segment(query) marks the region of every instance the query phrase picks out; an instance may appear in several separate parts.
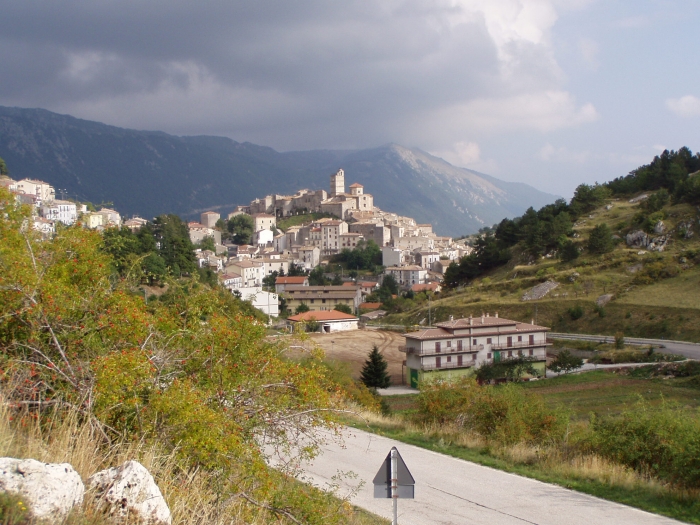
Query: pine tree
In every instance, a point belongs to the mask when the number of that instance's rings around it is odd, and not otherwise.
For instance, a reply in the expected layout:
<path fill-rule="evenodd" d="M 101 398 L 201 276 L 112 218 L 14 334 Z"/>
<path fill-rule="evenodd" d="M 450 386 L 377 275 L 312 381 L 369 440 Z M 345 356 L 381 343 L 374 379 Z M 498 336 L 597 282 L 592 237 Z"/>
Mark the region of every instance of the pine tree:
<path fill-rule="evenodd" d="M 374 345 L 363 367 L 361 374 L 361 380 L 368 388 L 386 388 L 390 386 L 391 382 L 390 378 L 387 372 L 388 364 L 376 345 Z"/>

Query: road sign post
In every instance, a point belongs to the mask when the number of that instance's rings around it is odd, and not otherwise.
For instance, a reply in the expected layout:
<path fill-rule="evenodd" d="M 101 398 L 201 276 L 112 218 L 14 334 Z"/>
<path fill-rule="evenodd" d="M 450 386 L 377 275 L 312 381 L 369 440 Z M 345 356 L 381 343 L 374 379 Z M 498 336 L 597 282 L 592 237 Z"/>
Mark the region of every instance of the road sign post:
<path fill-rule="evenodd" d="M 392 525 L 398 525 L 397 516 L 398 516 L 397 505 L 399 497 L 404 498 L 413 499 L 415 481 L 400 455 L 396 447 L 392 447 L 390 452 L 384 461 L 373 481 L 375 498 L 391 498 L 393 505 L 393 518 Z"/>

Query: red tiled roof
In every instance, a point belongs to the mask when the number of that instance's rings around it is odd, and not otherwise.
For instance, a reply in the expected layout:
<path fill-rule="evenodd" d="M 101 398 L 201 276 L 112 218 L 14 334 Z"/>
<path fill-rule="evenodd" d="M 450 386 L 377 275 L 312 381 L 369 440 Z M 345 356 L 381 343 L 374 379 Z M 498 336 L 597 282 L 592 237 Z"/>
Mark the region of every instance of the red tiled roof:
<path fill-rule="evenodd" d="M 360 310 L 361 309 L 368 310 L 376 309 L 380 308 L 381 304 L 382 303 L 376 302 L 364 302 L 359 305 Z"/>
<path fill-rule="evenodd" d="M 362 187 L 364 186 L 358 183 L 354 183 L 348 187 L 353 188 L 358 187 Z"/>
<path fill-rule="evenodd" d="M 290 277 L 277 277 L 275 283 L 278 284 L 301 284 L 303 285 L 308 278 L 304 276 L 294 276 Z"/>
<path fill-rule="evenodd" d="M 348 314 L 334 310 L 330 311 L 310 311 L 288 317 L 288 320 L 296 322 L 303 321 L 308 321 L 312 319 L 318 321 L 347 320 L 358 320 L 354 315 Z"/>

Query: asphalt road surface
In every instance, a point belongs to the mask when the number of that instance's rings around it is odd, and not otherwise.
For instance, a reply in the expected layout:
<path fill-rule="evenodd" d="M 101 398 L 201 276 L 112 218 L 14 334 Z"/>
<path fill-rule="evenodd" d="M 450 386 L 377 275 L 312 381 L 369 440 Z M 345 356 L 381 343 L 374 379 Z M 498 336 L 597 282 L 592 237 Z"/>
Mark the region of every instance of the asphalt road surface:
<path fill-rule="evenodd" d="M 392 446 L 396 446 L 416 481 L 414 500 L 399 499 L 398 508 L 400 525 L 472 525 L 521 525 L 525 524 L 548 525 L 666 525 L 682 523 L 677 521 L 552 485 L 500 471 L 405 444 L 369 433 L 348 428 L 344 446 L 333 444 L 324 447 L 324 453 L 310 465 L 304 465 L 305 479 L 321 487 L 331 484 L 338 472 L 354 472 L 358 476 L 352 483 L 365 482 L 352 499 L 352 503 L 391 520 L 392 505 L 390 499 L 374 499 L 372 481 Z"/>
<path fill-rule="evenodd" d="M 625 337 L 625 344 L 644 346 L 653 345 L 658 352 L 675 354 L 684 356 L 691 359 L 700 359 L 700 344 L 680 341 L 653 339 L 635 338 Z M 599 335 L 577 334 L 549 333 L 548 338 L 593 341 L 600 341 L 610 343 L 614 342 L 614 337 Z"/>

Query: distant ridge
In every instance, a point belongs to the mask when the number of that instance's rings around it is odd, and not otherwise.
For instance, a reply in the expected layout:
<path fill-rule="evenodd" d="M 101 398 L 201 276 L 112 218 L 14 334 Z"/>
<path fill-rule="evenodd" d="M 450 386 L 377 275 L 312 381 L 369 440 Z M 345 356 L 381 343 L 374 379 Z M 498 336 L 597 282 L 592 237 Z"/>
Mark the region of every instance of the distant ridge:
<path fill-rule="evenodd" d="M 438 234 L 455 236 L 470 233 L 508 217 L 520 216 L 528 207 L 538 208 L 557 199 L 526 184 L 506 182 L 471 170 L 456 167 L 423 151 L 390 144 L 371 149 L 347 151 L 321 150 L 279 153 L 271 148 L 214 136 L 174 136 L 158 131 L 142 131 L 126 129 L 58 114 L 42 109 L 9 108 L 0 106 L 0 157 L 5 158 L 12 178 L 34 177 L 45 180 L 69 197 L 98 203 L 110 202 L 125 215 L 137 214 L 148 218 L 164 213 L 175 213 L 190 218 L 206 208 L 228 213 L 234 206 L 271 193 L 292 193 L 301 188 L 327 188 L 330 174 L 343 167 L 348 182 L 360 182 L 375 198 L 375 204 L 384 210 L 414 217 L 418 222 L 432 223 Z"/>

